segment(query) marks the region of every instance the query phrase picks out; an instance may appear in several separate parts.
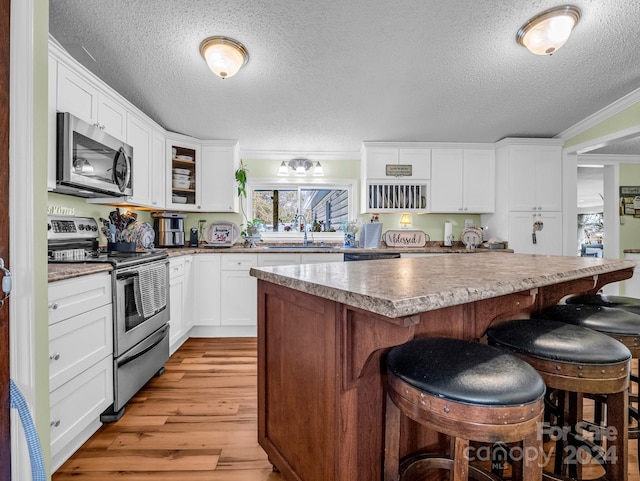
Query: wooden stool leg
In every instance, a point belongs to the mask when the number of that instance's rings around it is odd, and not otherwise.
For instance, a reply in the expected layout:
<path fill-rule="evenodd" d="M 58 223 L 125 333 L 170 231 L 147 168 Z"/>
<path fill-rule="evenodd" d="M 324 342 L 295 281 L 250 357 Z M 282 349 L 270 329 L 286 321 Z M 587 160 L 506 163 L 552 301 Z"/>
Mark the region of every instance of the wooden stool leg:
<path fill-rule="evenodd" d="M 468 453 L 469 444 L 469 440 L 461 438 L 456 438 L 454 444 L 454 450 L 453 457 L 454 461 L 453 470 L 453 476 L 452 481 L 468 481 L 469 463 Z"/>
<path fill-rule="evenodd" d="M 607 423 L 610 431 L 615 428 L 614 436 L 607 436 L 607 449 L 608 453 L 615 456 L 615 459 L 607 459 L 606 468 L 607 478 L 611 480 L 622 481 L 628 481 L 628 473 L 626 468 L 628 464 L 628 396 L 626 390 L 618 393 L 607 395 Z"/>
<path fill-rule="evenodd" d="M 398 481 L 399 477 L 399 454 L 400 426 L 401 412 L 398 408 L 387 394 L 386 403 L 385 441 L 384 464 L 384 481 Z"/>
<path fill-rule="evenodd" d="M 539 481 L 542 479 L 543 461 L 542 454 L 543 450 L 541 434 L 535 433 L 523 439 L 522 481 Z"/>

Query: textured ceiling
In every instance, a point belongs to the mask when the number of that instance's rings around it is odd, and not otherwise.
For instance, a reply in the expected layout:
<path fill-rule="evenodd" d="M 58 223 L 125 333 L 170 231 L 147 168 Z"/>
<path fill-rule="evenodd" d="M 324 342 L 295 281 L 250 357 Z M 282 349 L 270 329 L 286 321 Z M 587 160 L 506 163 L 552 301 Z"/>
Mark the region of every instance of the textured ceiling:
<path fill-rule="evenodd" d="M 551 57 L 534 56 L 514 41 L 518 28 L 536 13 L 559 4 L 556 0 L 461 0 L 453 1 L 431 0 L 334 0 L 316 1 L 294 0 L 50 0 L 50 30 L 53 36 L 87 67 L 168 130 L 206 139 L 238 139 L 242 149 L 298 151 L 358 151 L 362 141 L 436 141 L 493 142 L 508 136 L 553 137 L 640 86 L 640 28 L 640 0 L 577 0 L 571 3 L 582 9 L 582 18 L 566 45 Z M 197 50 L 201 41 L 210 35 L 225 35 L 241 41 L 249 51 L 250 61 L 234 78 L 222 80 L 212 75 Z M 82 46 L 95 58 L 95 62 L 82 51 Z"/>

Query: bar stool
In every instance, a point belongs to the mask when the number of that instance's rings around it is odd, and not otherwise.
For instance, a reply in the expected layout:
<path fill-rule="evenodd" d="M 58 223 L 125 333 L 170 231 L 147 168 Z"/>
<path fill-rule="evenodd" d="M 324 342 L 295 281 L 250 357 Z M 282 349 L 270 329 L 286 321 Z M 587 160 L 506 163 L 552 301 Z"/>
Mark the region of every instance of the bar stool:
<path fill-rule="evenodd" d="M 640 314 L 640 299 L 631 297 L 600 294 L 593 294 L 591 295 L 581 295 L 571 296 L 565 299 L 565 304 L 574 304 L 593 305 L 612 308 L 617 308 Z"/>
<path fill-rule="evenodd" d="M 454 481 L 472 479 L 480 481 L 497 481 L 499 477 L 470 462 L 470 440 L 491 443 L 509 443 L 522 441 L 522 452 L 529 456 L 522 462 L 521 479 L 525 481 L 540 481 L 542 474 L 541 454 L 542 443 L 538 433 L 538 424 L 542 419 L 545 386 L 541 378 L 531 366 L 517 358 L 498 349 L 478 342 L 446 338 L 420 338 L 390 349 L 386 359 L 388 377 L 386 409 L 384 481 L 407 481 L 424 479 L 427 472 L 437 469 L 449 471 L 449 480 Z M 450 455 L 413 454 L 401 462 L 400 457 L 401 419 L 403 415 L 422 425 L 451 437 Z"/>
<path fill-rule="evenodd" d="M 536 317 L 555 320 L 592 329 L 612 337 L 626 346 L 630 351 L 633 359 L 637 360 L 640 356 L 640 315 L 631 310 L 603 306 L 603 303 L 633 306 L 633 298 L 618 298 L 618 302 L 603 301 L 601 296 L 577 296 L 587 301 L 591 300 L 602 304 L 581 304 L 575 303 L 550 306 L 539 313 Z M 628 427 L 628 438 L 638 440 L 638 450 L 640 454 L 640 415 L 637 408 L 638 398 L 638 375 L 630 374 L 631 385 L 628 393 L 629 401 L 629 418 L 635 422 Z M 606 400 L 606 396 L 593 396 L 594 401 L 594 424 L 599 425 L 603 420 L 603 404 Z"/>
<path fill-rule="evenodd" d="M 624 345 L 604 334 L 583 327 L 547 319 L 522 319 L 502 322 L 489 328 L 486 333 L 489 344 L 507 350 L 533 366 L 541 375 L 549 389 L 556 389 L 570 394 L 568 417 L 561 416 L 563 427 L 567 426 L 571 435 L 578 436 L 575 427 L 581 418 L 580 399 L 583 394 L 606 394 L 608 401 L 607 408 L 608 432 L 615 434 L 607 439 L 607 450 L 611 455 L 615 454 L 617 458 L 605 463 L 606 476 L 609 481 L 619 481 L 627 479 L 627 415 L 628 399 L 626 393 L 629 383 L 631 353 Z M 577 474 L 576 464 L 572 476 Z M 562 475 L 558 471 L 556 466 L 556 475 Z"/>

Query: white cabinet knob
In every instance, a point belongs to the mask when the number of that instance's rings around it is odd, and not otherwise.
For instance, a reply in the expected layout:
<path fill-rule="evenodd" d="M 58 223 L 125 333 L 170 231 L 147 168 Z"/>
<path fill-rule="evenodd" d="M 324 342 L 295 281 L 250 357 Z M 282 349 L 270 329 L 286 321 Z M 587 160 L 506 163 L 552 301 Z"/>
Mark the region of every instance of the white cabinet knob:
<path fill-rule="evenodd" d="M 59 427 L 60 423 L 60 420 L 54 420 L 50 422 L 50 426 L 53 427 Z"/>
<path fill-rule="evenodd" d="M 58 308 L 58 304 L 56 303 L 54 303 L 49 306 L 50 309 L 55 310 Z"/>
<path fill-rule="evenodd" d="M 60 359 L 60 354 L 58 353 L 54 353 L 56 354 L 51 354 L 49 357 L 50 360 L 54 360 L 56 361 Z"/>

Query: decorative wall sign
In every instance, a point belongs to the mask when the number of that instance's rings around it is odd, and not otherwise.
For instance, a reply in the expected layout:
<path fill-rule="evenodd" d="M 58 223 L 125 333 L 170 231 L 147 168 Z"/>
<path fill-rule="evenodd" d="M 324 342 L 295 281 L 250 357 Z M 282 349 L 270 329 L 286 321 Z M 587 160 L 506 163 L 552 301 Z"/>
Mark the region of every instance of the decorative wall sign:
<path fill-rule="evenodd" d="M 423 247 L 426 243 L 426 236 L 425 232 L 418 230 L 390 230 L 385 232 L 383 237 L 385 242 L 388 247 Z"/>
<path fill-rule="evenodd" d="M 640 217 L 640 186 L 620 186 L 620 215 L 631 215 L 635 217 Z"/>
<path fill-rule="evenodd" d="M 385 168 L 385 172 L 387 176 L 401 177 L 402 176 L 412 176 L 412 164 L 386 164 Z"/>

